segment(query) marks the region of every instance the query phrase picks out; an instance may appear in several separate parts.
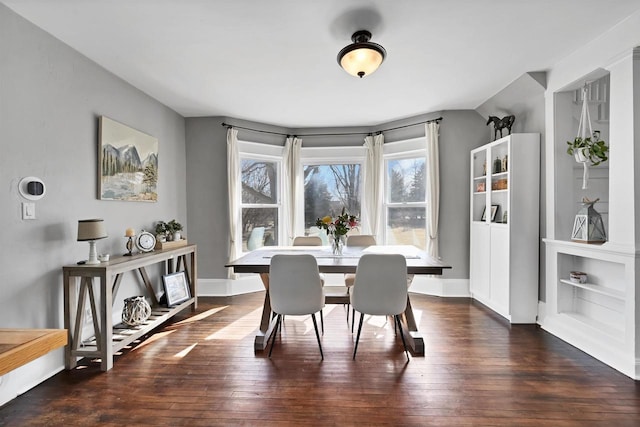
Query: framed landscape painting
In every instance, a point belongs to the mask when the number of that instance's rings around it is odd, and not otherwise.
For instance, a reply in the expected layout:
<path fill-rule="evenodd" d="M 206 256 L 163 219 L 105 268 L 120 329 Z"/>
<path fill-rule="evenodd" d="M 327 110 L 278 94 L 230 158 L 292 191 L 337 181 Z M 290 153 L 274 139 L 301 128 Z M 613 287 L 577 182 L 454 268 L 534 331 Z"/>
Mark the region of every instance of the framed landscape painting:
<path fill-rule="evenodd" d="M 106 200 L 157 202 L 158 161 L 158 139 L 103 116 L 99 116 L 99 130 L 98 193 L 98 199 Z"/>

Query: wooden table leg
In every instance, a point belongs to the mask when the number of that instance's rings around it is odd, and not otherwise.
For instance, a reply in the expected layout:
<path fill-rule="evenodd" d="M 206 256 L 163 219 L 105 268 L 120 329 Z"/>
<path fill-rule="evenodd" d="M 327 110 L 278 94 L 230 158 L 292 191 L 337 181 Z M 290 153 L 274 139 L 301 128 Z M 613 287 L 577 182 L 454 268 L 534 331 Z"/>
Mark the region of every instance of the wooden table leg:
<path fill-rule="evenodd" d="M 411 349 L 413 356 L 424 356 L 425 352 L 424 347 L 424 341 L 418 330 L 410 300 L 409 295 L 407 295 L 407 305 L 403 316 L 400 317 L 403 325 L 403 330 L 408 332 L 407 344 Z"/>
<path fill-rule="evenodd" d="M 260 351 L 264 350 L 267 346 L 269 338 L 274 329 L 276 323 L 271 309 L 268 284 L 268 279 L 269 277 L 267 273 L 261 273 L 260 275 L 266 290 L 260 326 L 254 341 L 254 349 Z"/>
<path fill-rule="evenodd" d="M 108 277 L 104 274 L 100 274 L 100 325 L 101 333 L 99 338 L 100 344 L 99 349 L 101 356 L 101 371 L 109 371 L 113 366 L 113 358 L 114 354 L 113 347 L 113 322 L 111 314 L 112 312 L 112 297 L 111 276 Z"/>
<path fill-rule="evenodd" d="M 76 280 L 70 276 L 69 272 L 65 270 L 63 274 L 64 290 L 64 327 L 67 331 L 67 344 L 65 347 L 65 367 L 67 370 L 75 368 L 77 364 L 76 358 L 72 351 L 80 337 L 75 334 L 72 327 L 72 319 L 74 319 L 78 316 L 76 291 Z"/>

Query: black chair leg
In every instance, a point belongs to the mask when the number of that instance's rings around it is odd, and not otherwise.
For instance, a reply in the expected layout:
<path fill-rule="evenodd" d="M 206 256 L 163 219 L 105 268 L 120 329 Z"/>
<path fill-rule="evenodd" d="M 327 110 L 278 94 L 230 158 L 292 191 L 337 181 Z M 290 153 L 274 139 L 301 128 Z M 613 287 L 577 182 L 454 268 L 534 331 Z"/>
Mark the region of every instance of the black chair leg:
<path fill-rule="evenodd" d="M 359 324 L 359 328 L 358 328 L 356 341 L 354 349 L 353 358 L 354 361 L 355 359 L 357 350 L 362 327 L 363 323 L 364 313 L 361 313 Z M 354 318 L 352 315 L 352 323 L 353 325 L 353 320 Z"/>
<path fill-rule="evenodd" d="M 320 310 L 321 329 L 323 336 L 324 334 L 324 325 L 323 316 L 323 312 L 324 311 Z"/>
<path fill-rule="evenodd" d="M 351 333 L 355 332 L 354 331 L 355 315 L 355 310 L 353 307 L 351 311 L 352 312 L 351 317 L 352 321 L 351 326 Z"/>
<path fill-rule="evenodd" d="M 322 361 L 324 359 L 322 347 L 319 334 L 318 331 L 317 322 L 315 316 L 315 314 L 312 314 L 312 318 L 314 325 L 315 332 L 319 347 Z"/>
<path fill-rule="evenodd" d="M 272 337 L 271 338 L 272 340 L 268 357 L 271 358 L 271 356 L 277 333 L 278 335 L 279 326 L 280 328 L 281 318 L 282 316 L 278 314 L 277 316 L 276 323 L 275 327 L 272 333 Z"/>
<path fill-rule="evenodd" d="M 404 349 L 407 359 L 407 361 L 410 361 L 408 352 L 401 322 L 399 316 L 400 315 L 394 315 L 401 336 Z"/>

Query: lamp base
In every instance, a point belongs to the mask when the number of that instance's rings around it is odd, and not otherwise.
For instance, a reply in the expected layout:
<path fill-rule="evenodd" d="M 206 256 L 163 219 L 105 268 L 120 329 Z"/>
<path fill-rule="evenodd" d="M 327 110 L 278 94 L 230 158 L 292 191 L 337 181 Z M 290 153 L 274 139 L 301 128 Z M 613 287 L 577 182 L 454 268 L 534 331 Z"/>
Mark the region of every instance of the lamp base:
<path fill-rule="evenodd" d="M 89 255 L 88 259 L 85 264 L 89 265 L 93 265 L 100 264 L 100 262 L 97 257 L 96 243 L 93 239 L 92 241 L 88 241 L 90 247 L 89 251 Z"/>

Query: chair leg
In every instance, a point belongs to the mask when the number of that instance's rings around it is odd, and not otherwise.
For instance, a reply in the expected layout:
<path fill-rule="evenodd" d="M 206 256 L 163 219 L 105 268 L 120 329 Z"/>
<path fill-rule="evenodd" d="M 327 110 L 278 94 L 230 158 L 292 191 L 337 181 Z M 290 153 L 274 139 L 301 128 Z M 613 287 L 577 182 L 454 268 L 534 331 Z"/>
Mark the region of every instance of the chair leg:
<path fill-rule="evenodd" d="M 312 318 L 314 325 L 315 332 L 319 347 L 322 361 L 324 359 L 322 347 L 319 334 L 318 331 L 317 324 L 315 316 L 315 313 L 313 313 L 312 316 Z"/>
<path fill-rule="evenodd" d="M 353 358 L 354 361 L 355 359 L 357 350 L 362 327 L 363 323 L 364 313 L 361 313 L 359 324 L 359 327 L 357 333 L 356 341 L 354 349 Z M 353 320 L 354 318 L 352 315 L 352 323 L 353 325 Z"/>
<path fill-rule="evenodd" d="M 351 333 L 355 332 L 354 331 L 355 315 L 355 310 L 353 307 L 351 310 L 351 317 L 352 321 L 351 326 Z"/>
<path fill-rule="evenodd" d="M 346 304 L 347 314 L 347 324 L 349 327 L 349 316 L 350 308 L 350 304 Z"/>
<path fill-rule="evenodd" d="M 279 328 L 281 323 L 281 318 L 283 317 L 279 314 L 278 313 L 276 321 L 276 325 L 273 331 L 272 336 L 272 340 L 268 357 L 271 358 L 271 356 L 276 336 L 278 333 Z"/>
<path fill-rule="evenodd" d="M 324 335 L 324 325 L 323 316 L 323 312 L 324 311 L 320 310 L 320 314 L 321 326 L 322 335 Z"/>
<path fill-rule="evenodd" d="M 394 317 L 396 321 L 399 331 L 400 329 L 400 333 L 402 340 L 404 349 L 407 359 L 407 361 L 410 361 L 408 352 L 402 326 L 399 315 L 395 315 Z"/>

